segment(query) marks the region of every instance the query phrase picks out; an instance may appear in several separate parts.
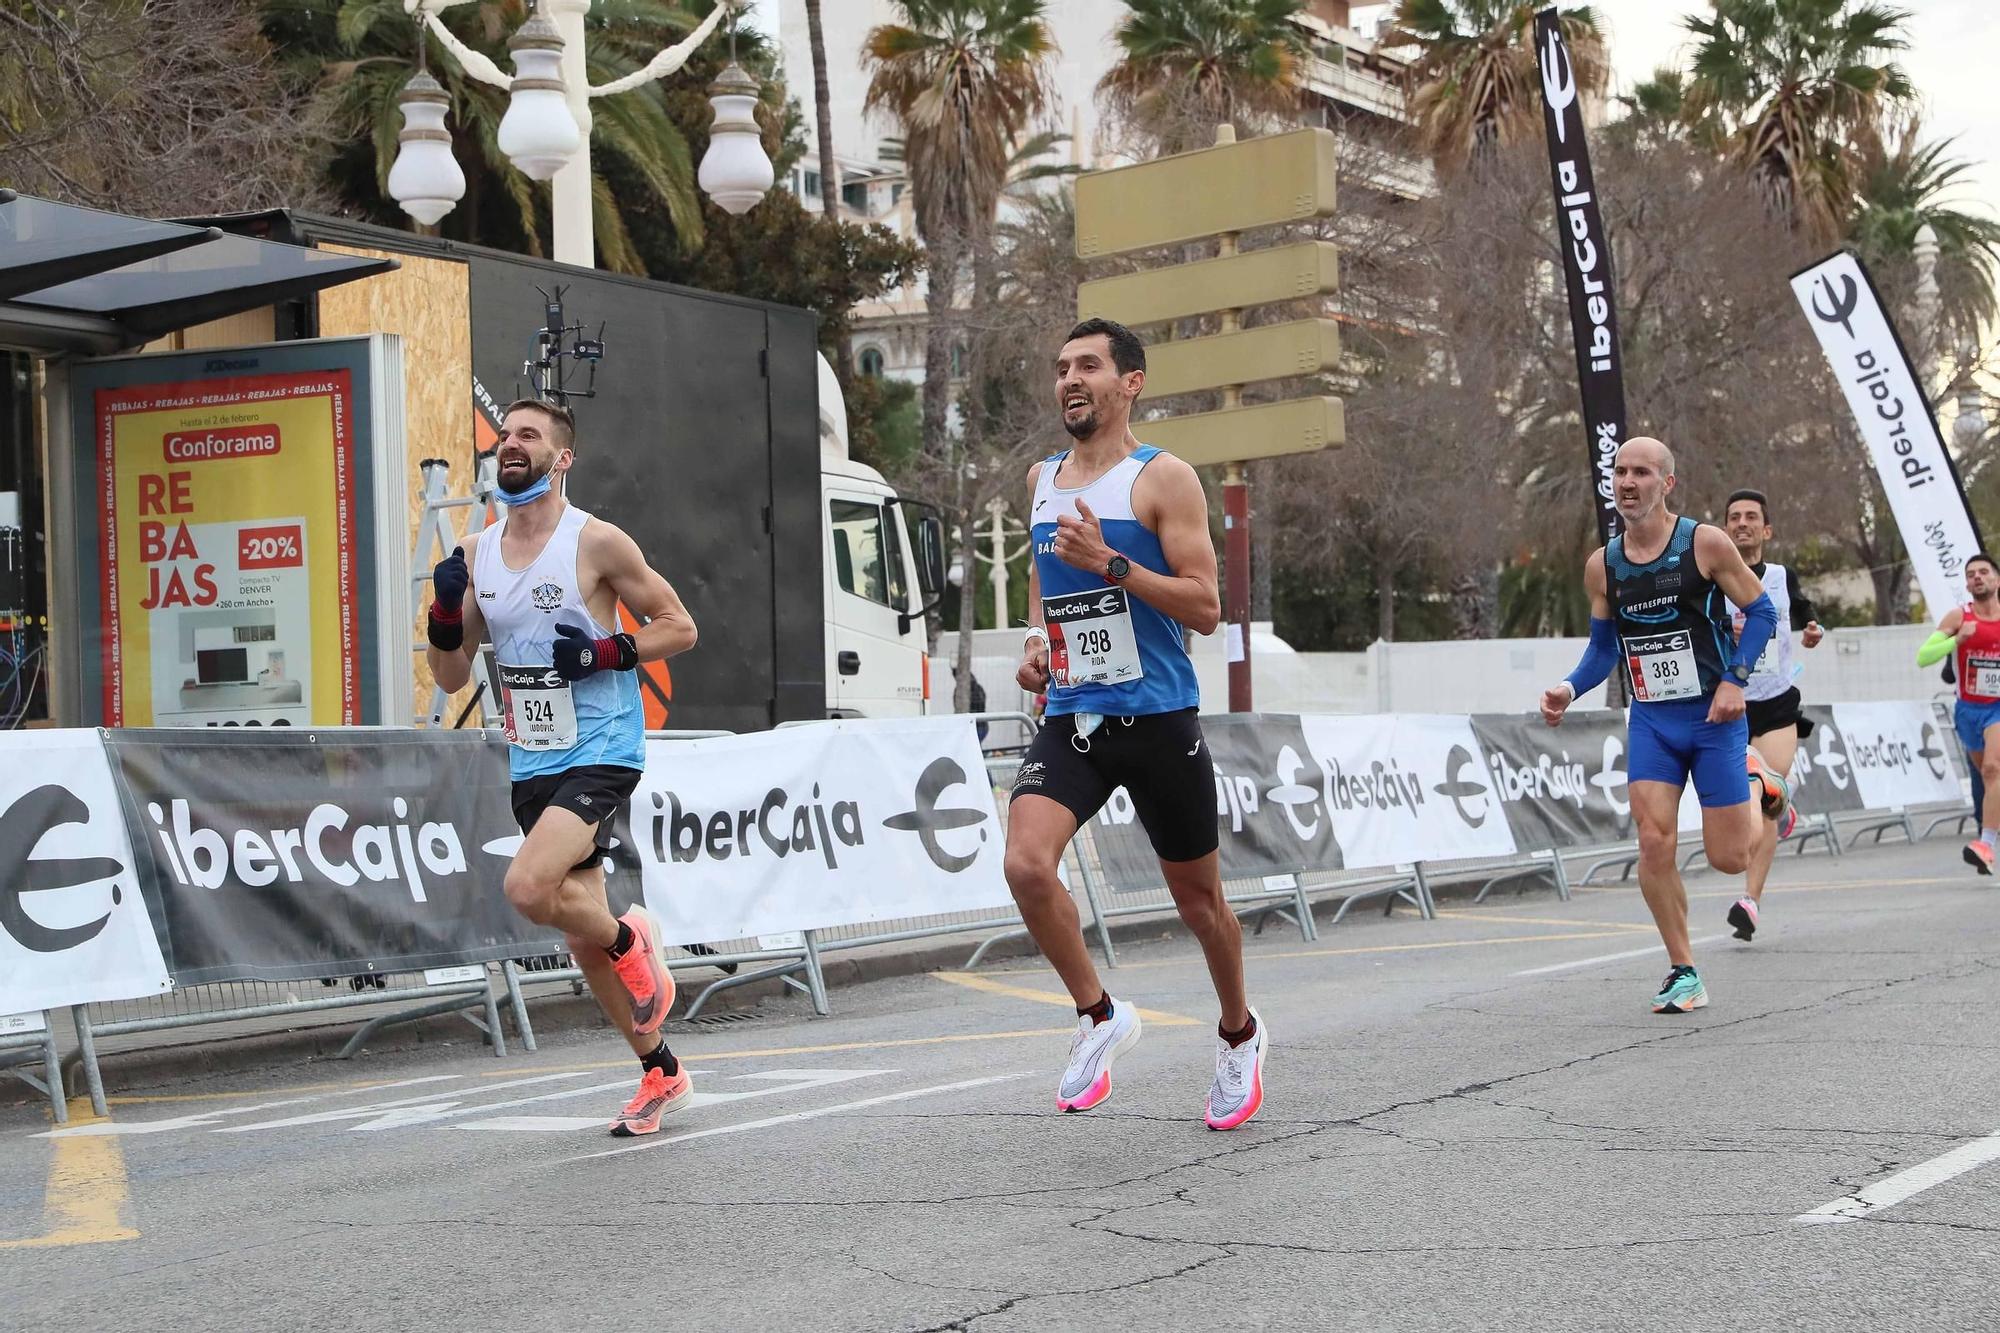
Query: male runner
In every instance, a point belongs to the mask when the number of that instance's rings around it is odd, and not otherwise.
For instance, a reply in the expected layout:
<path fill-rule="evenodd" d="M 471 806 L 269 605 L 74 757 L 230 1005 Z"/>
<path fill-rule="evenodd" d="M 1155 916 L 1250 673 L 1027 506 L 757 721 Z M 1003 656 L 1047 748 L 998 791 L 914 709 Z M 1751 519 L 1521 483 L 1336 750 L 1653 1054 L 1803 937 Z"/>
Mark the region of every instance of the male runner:
<path fill-rule="evenodd" d="M 1962 858 L 1982 875 L 1991 875 L 2000 841 L 2000 712 L 2000 567 L 1983 551 L 1968 558 L 1965 567 L 1966 588 L 1971 600 L 1966 606 L 1946 612 L 1934 634 L 1918 649 L 1918 666 L 1930 666 L 1954 652 L 1958 696 L 1954 712 L 1956 732 L 1984 786 L 1980 811 L 1981 835 L 1965 847 Z"/>
<path fill-rule="evenodd" d="M 1765 547 L 1772 535 L 1766 496 L 1755 489 L 1740 489 L 1730 496 L 1725 509 L 1725 531 L 1770 598 L 1780 627 L 1766 645 L 1744 690 L 1749 739 L 1769 770 L 1789 779 L 1799 741 L 1811 735 L 1813 723 L 1802 716 L 1800 691 L 1793 683 L 1791 631 L 1801 631 L 1803 648 L 1816 648 L 1824 633 L 1790 568 L 1765 561 Z M 1738 939 L 1749 941 L 1757 930 L 1761 900 L 1779 840 L 1790 835 L 1797 818 L 1796 808 L 1788 808 L 1782 821 L 1762 823 L 1746 874 L 1746 892 L 1728 909 L 1727 920 Z M 1747 619 L 1744 611 L 1731 601 L 1729 608 L 1739 638 Z"/>
<path fill-rule="evenodd" d="M 1666 506 L 1676 483 L 1672 454 L 1659 440 L 1639 436 L 1623 444 L 1615 459 L 1615 497 L 1623 531 L 1588 559 L 1585 572 L 1592 613 L 1590 643 L 1572 675 L 1543 694 L 1540 708 L 1548 726 L 1558 726 L 1572 701 L 1602 682 L 1623 656 L 1634 700 L 1628 719 L 1628 793 L 1639 842 L 1640 887 L 1668 952 L 1671 969 L 1653 1001 L 1653 1013 L 1686 1013 L 1709 1002 L 1691 955 L 1685 890 L 1677 868 L 1678 808 L 1690 777 L 1701 803 L 1705 851 L 1712 867 L 1730 875 L 1746 868 L 1759 831 L 1747 796 L 1746 771 L 1770 820 L 1785 814 L 1787 785 L 1748 749 L 1743 688 L 1777 624 L 1771 600 L 1722 530 L 1670 512 Z M 1724 596 L 1745 608 L 1744 633 L 1732 646 Z"/>
<path fill-rule="evenodd" d="M 1065 847 L 1117 787 L 1125 787 L 1156 853 L 1178 912 L 1201 944 L 1221 1006 L 1214 1076 L 1204 1116 L 1210 1129 L 1235 1129 L 1259 1111 L 1267 1033 L 1245 999 L 1240 925 L 1222 896 L 1213 772 L 1197 719 L 1198 685 L 1182 632 L 1212 633 L 1220 621 L 1216 563 L 1201 480 L 1190 465 L 1134 438 L 1128 419 L 1145 380 L 1145 349 L 1130 329 L 1094 318 L 1072 329 L 1054 363 L 1057 406 L 1074 446 L 1028 470 L 1035 558 L 1030 571 L 1030 619 L 1017 679 L 1024 690 L 1048 693 L 1046 721 L 1025 755 L 1011 795 L 1005 872 L 1028 929 L 1072 995 L 1080 1018 L 1055 1101 L 1062 1111 L 1087 1111 L 1110 1096 L 1112 1064 L 1141 1034 L 1138 1009 L 1107 994 L 1087 952 L 1076 909 L 1057 873 Z"/>
<path fill-rule="evenodd" d="M 427 657 L 437 682 L 452 693 L 467 684 L 481 639 L 490 633 L 500 677 L 516 817 L 526 837 L 504 879 L 507 899 L 528 921 L 560 929 L 609 1021 L 625 1035 L 643 1068 L 638 1093 L 609 1126 L 615 1136 L 650 1134 L 691 1095 L 691 1080 L 658 1034 L 676 990 L 661 950 L 658 922 L 641 906 L 615 919 L 609 910 L 601 861 L 614 813 L 635 788 L 644 765 L 643 710 L 633 670 L 640 662 L 665 659 L 693 647 L 697 630 L 679 599 L 626 533 L 568 503 L 551 484 L 574 464 L 574 422 L 566 408 L 532 399 L 509 405 L 497 445 L 498 499 L 507 509 L 499 524 L 471 537 L 435 568 Z M 616 632 L 621 601 L 644 625 L 636 635 Z"/>

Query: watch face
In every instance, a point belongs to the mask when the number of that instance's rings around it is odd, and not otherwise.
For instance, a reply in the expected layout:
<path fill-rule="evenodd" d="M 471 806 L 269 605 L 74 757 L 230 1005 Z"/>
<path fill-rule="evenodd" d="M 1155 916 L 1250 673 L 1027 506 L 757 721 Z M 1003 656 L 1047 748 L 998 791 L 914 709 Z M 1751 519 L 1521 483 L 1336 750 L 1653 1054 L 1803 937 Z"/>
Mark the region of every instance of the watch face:
<path fill-rule="evenodd" d="M 1129 573 L 1130 565 L 1128 559 L 1122 556 L 1114 556 L 1109 562 L 1107 572 L 1114 579 L 1124 579 Z"/>

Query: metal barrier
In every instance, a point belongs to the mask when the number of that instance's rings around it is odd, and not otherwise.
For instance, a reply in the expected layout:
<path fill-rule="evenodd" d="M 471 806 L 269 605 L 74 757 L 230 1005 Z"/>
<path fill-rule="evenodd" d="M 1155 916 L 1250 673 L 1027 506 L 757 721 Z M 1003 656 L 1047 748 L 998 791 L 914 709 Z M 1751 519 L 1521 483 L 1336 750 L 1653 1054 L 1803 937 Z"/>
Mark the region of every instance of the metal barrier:
<path fill-rule="evenodd" d="M 58 1124 L 66 1123 L 68 1118 L 58 1050 L 49 1011 L 8 1016 L 9 1028 L 0 1031 L 0 1072 L 10 1073 L 49 1098 L 53 1120 Z M 39 1059 L 42 1073 L 37 1075 L 31 1067 Z"/>

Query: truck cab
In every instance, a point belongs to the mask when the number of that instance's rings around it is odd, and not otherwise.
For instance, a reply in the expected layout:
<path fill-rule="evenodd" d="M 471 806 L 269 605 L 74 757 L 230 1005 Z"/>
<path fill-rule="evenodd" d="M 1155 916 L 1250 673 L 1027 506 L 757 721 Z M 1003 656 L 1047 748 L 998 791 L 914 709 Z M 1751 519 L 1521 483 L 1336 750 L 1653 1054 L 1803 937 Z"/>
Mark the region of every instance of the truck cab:
<path fill-rule="evenodd" d="M 925 615 L 945 588 L 942 520 L 899 497 L 878 471 L 850 458 L 844 400 L 832 365 L 823 356 L 817 356 L 824 568 L 823 591 L 826 651 L 827 713 L 830 717 L 920 716 L 930 711 L 929 646 Z"/>

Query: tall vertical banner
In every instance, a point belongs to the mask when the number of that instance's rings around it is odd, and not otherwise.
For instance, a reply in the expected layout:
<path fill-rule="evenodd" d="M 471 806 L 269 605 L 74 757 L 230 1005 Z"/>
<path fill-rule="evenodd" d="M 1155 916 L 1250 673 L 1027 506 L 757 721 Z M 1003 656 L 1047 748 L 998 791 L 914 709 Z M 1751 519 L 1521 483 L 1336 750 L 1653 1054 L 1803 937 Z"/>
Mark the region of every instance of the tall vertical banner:
<path fill-rule="evenodd" d="M 1884 489 L 1932 620 L 1964 600 L 1963 565 L 1982 543 L 1954 463 L 1943 442 L 1927 398 L 1869 274 L 1857 257 L 1843 250 L 1792 276 L 1792 288 L 1842 389 Z"/>
<path fill-rule="evenodd" d="M 384 639 L 379 596 L 405 562 L 401 495 L 384 508 L 383 482 L 401 485 L 400 431 L 372 419 L 390 399 L 377 377 L 381 350 L 363 339 L 94 363 L 78 371 L 86 386 L 74 399 L 87 406 L 92 484 L 79 499 L 89 536 L 93 625 L 99 637 L 93 693 L 102 725 L 117 727 L 282 726 L 349 725 L 380 721 L 378 661 Z"/>
<path fill-rule="evenodd" d="M 1613 485 L 1615 455 L 1626 429 L 1621 357 L 1617 329 L 1611 249 L 1600 210 L 1586 142 L 1581 103 L 1571 56 L 1561 32 L 1557 8 L 1539 10 L 1534 23 L 1560 250 L 1562 254 L 1588 447 L 1591 486 L 1600 540 L 1607 542 L 1619 530 Z"/>

